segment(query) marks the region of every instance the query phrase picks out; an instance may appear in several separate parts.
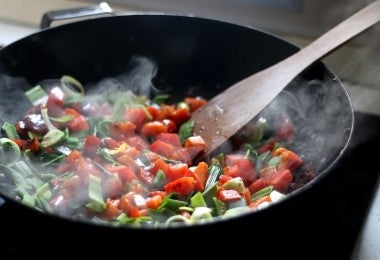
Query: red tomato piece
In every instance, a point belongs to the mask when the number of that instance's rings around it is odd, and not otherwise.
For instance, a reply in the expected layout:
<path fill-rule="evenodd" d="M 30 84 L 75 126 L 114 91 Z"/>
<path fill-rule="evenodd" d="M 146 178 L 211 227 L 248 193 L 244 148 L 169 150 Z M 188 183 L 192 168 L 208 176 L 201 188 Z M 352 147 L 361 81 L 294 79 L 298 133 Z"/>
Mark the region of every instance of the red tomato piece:
<path fill-rule="evenodd" d="M 101 139 L 93 135 L 87 135 L 84 145 L 82 154 L 85 156 L 92 158 L 96 155 L 96 152 L 99 147 L 100 143 L 101 143 Z"/>
<path fill-rule="evenodd" d="M 190 108 L 191 113 L 192 112 L 196 110 L 200 107 L 206 104 L 208 102 L 204 99 L 199 97 L 186 97 L 184 100 L 184 102 L 188 104 Z"/>
<path fill-rule="evenodd" d="M 195 181 L 193 177 L 182 177 L 180 178 L 173 180 L 175 181 L 170 182 L 164 186 L 164 190 L 168 193 L 177 193 L 182 197 L 187 195 L 194 191 L 196 191 L 196 186 Z"/>
<path fill-rule="evenodd" d="M 62 90 L 58 87 L 55 87 L 49 92 L 48 97 L 46 104 L 46 108 L 48 109 L 48 113 L 50 116 L 57 117 L 63 115 L 64 111 L 63 107 L 64 105 L 64 98 L 65 96 Z"/>
<path fill-rule="evenodd" d="M 243 197 L 235 190 L 221 189 L 218 193 L 218 197 L 221 201 L 225 202 L 229 202 L 237 200 Z"/>
<path fill-rule="evenodd" d="M 141 134 L 148 137 L 155 136 L 161 133 L 166 133 L 168 132 L 168 128 L 167 127 L 163 122 L 157 121 L 151 121 L 153 122 L 148 122 L 143 125 L 141 130 Z"/>
<path fill-rule="evenodd" d="M 164 156 L 168 157 L 172 157 L 173 153 L 175 150 L 174 146 L 161 140 L 156 140 L 150 145 L 150 149 L 151 151 Z"/>
<path fill-rule="evenodd" d="M 66 108 L 65 111 L 68 114 L 73 116 L 74 118 L 67 122 L 66 124 L 67 126 L 70 130 L 71 131 L 75 132 L 87 130 L 89 129 L 89 126 L 87 121 L 84 116 L 74 109 L 70 108 Z"/>
<path fill-rule="evenodd" d="M 145 122 L 147 121 L 147 117 L 145 112 L 143 108 L 135 107 L 130 107 L 126 109 L 126 110 L 123 117 L 125 120 L 129 121 L 135 125 L 137 130 L 140 130 Z"/>
<path fill-rule="evenodd" d="M 157 140 L 160 140 L 164 142 L 172 145 L 176 147 L 182 147 L 180 140 L 179 135 L 175 133 L 159 133 L 156 137 Z"/>

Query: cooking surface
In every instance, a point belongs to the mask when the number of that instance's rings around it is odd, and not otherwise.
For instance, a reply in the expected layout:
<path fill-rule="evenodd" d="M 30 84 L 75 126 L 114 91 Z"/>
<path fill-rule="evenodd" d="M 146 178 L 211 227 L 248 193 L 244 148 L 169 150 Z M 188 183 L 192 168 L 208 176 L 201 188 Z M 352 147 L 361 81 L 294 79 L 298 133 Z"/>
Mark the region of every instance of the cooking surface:
<path fill-rule="evenodd" d="M 353 251 L 372 200 L 380 170 L 377 161 L 377 154 L 369 151 L 375 151 L 380 145 L 380 138 L 377 134 L 380 130 L 380 117 L 363 113 L 355 112 L 356 123 L 352 141 L 350 147 L 341 161 L 329 175 L 322 179 L 320 184 L 281 207 L 275 208 L 262 217 L 267 221 L 260 224 L 244 221 L 240 224 L 228 224 L 221 229 L 209 229 L 216 237 L 227 233 L 231 235 L 231 239 L 239 239 L 242 248 L 246 248 L 256 244 L 257 248 L 268 245 L 267 236 L 272 237 L 274 245 L 279 248 L 290 248 L 283 252 L 285 258 L 289 257 L 298 258 L 300 252 L 311 252 L 315 258 L 324 259 L 349 259 Z M 29 256 L 42 257 L 59 256 L 63 253 L 62 246 L 66 247 L 74 245 L 78 242 L 74 237 L 81 232 L 76 225 L 65 224 L 64 228 L 56 229 L 52 228 L 55 224 L 45 222 L 45 218 L 8 203 L 5 203 L 0 209 L 0 225 L 3 237 L 8 238 L 0 244 L 5 248 L 4 253 L 8 256 L 17 256 L 25 254 Z M 105 246 L 110 245 L 116 246 L 120 241 L 133 241 L 139 243 L 140 241 L 129 240 L 127 231 L 123 240 L 115 238 L 88 237 L 90 244 L 93 239 Z M 240 234 L 248 228 L 252 229 L 249 233 L 250 239 L 242 239 L 235 237 L 233 233 Z M 162 243 L 157 242 L 161 247 L 181 238 L 165 238 Z M 43 236 L 43 241 L 36 239 L 37 233 Z M 70 244 L 64 239 L 65 235 L 70 237 Z M 203 239 L 193 237 L 194 241 Z M 182 242 L 188 241 L 184 237 Z M 16 232 L 15 228 L 23 233 Z M 240 252 L 245 255 L 245 250 Z M 55 233 L 59 230 L 59 234 Z"/>

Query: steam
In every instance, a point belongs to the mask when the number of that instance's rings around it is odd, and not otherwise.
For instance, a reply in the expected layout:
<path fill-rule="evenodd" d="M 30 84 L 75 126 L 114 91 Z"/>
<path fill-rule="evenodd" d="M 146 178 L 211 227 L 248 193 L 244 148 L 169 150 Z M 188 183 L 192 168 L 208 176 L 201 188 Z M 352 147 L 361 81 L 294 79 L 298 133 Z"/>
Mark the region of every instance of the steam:
<path fill-rule="evenodd" d="M 0 75 L 0 87 L 1 91 L 0 100 L 0 123 L 7 122 L 16 122 L 16 120 L 19 120 L 30 107 L 30 101 L 26 98 L 24 90 L 31 88 L 30 84 L 27 83 L 24 78 L 13 77 L 6 75 Z"/>
<path fill-rule="evenodd" d="M 115 77 L 111 77 L 105 78 L 93 86 L 89 86 L 87 93 L 89 96 L 93 96 L 104 97 L 105 92 L 120 91 L 125 91 L 130 90 L 135 94 L 145 96 L 149 98 L 151 94 L 154 94 L 158 92 L 157 88 L 154 87 L 152 80 L 155 76 L 157 72 L 157 66 L 154 61 L 145 57 L 139 56 L 133 56 L 126 66 L 126 73 L 121 74 Z"/>

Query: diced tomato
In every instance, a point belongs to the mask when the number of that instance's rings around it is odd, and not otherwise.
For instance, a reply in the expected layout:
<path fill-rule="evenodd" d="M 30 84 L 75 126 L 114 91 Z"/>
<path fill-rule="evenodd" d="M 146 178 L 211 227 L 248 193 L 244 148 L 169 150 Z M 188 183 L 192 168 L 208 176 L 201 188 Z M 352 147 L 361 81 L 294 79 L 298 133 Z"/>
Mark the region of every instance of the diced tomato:
<path fill-rule="evenodd" d="M 80 157 L 77 162 L 77 167 L 75 171 L 75 173 L 85 182 L 83 183 L 87 183 L 88 178 L 89 174 L 91 174 L 95 176 L 100 177 L 102 176 L 102 174 L 99 168 L 95 166 L 92 162 L 82 157 Z"/>
<path fill-rule="evenodd" d="M 156 140 L 150 145 L 150 149 L 151 151 L 167 157 L 172 157 L 173 154 L 175 150 L 174 146 L 161 140 Z"/>
<path fill-rule="evenodd" d="M 101 139 L 93 135 L 87 135 L 84 145 L 82 154 L 85 156 L 92 158 L 96 155 L 96 152 L 99 147 L 99 146 L 101 143 Z"/>
<path fill-rule="evenodd" d="M 161 108 L 161 106 L 148 106 L 146 107 L 148 111 L 151 115 L 152 117 L 152 121 L 161 121 L 168 118 L 168 116 L 165 111 L 164 112 Z"/>
<path fill-rule="evenodd" d="M 228 175 L 224 174 L 220 176 L 219 179 L 219 184 L 222 185 L 233 178 L 234 177 L 232 177 Z"/>
<path fill-rule="evenodd" d="M 155 195 L 151 197 L 150 197 L 146 200 L 146 204 L 149 209 L 156 209 L 161 205 L 163 198 L 161 195 Z"/>
<path fill-rule="evenodd" d="M 202 137 L 200 136 L 190 136 L 192 137 L 188 137 L 185 142 L 184 146 L 187 147 L 196 146 L 204 148 L 206 147 L 206 143 Z"/>
<path fill-rule="evenodd" d="M 65 160 L 68 162 L 73 163 L 78 160 L 78 159 L 82 157 L 81 153 L 77 150 L 76 149 L 72 150 L 68 156 L 66 156 Z"/>
<path fill-rule="evenodd" d="M 103 138 L 102 141 L 103 142 L 105 142 L 107 148 L 111 149 L 115 149 L 120 146 L 120 143 L 114 139 L 110 137 L 105 137 L 107 138 Z"/>
<path fill-rule="evenodd" d="M 63 115 L 64 111 L 63 107 L 64 105 L 64 98 L 65 96 L 62 90 L 58 87 L 55 87 L 49 92 L 47 101 L 46 102 L 46 107 L 48 110 L 49 117 L 50 116 L 57 117 Z"/>
<path fill-rule="evenodd" d="M 266 181 L 267 185 L 273 185 L 273 188 L 278 191 L 281 192 L 286 192 L 288 188 L 290 183 L 293 181 L 293 177 L 289 170 L 284 169 L 280 169 L 282 170 L 278 170 L 275 174 L 272 174 Z"/>
<path fill-rule="evenodd" d="M 176 109 L 171 115 L 170 119 L 172 119 L 176 124 L 178 126 L 182 124 L 191 118 L 189 117 L 191 116 L 190 111 L 186 110 L 187 109 L 179 108 L 181 109 Z"/>
<path fill-rule="evenodd" d="M 109 219 L 110 219 L 114 218 L 118 216 L 123 212 L 118 208 L 120 200 L 116 199 L 114 199 L 108 198 L 106 201 L 106 208 L 102 213 L 103 216 Z"/>
<path fill-rule="evenodd" d="M 37 138 L 33 138 L 33 139 L 26 140 L 26 141 L 23 146 L 23 149 L 26 150 L 30 150 L 31 152 L 36 153 L 39 151 L 40 147 L 40 143 Z"/>
<path fill-rule="evenodd" d="M 135 147 L 129 146 L 127 147 L 121 151 L 116 154 L 115 156 L 116 158 L 123 155 L 127 155 L 133 159 L 134 160 L 136 160 L 141 154 L 141 152 Z"/>
<path fill-rule="evenodd" d="M 186 176 L 189 170 L 188 165 L 185 163 L 177 163 L 175 164 L 170 164 L 168 169 L 165 173 L 164 171 L 166 178 L 167 182 L 170 182 L 179 178 Z"/>
<path fill-rule="evenodd" d="M 160 140 L 164 142 L 172 145 L 176 147 L 180 147 L 182 146 L 180 140 L 179 135 L 175 133 L 159 133 L 156 137 L 157 140 Z"/>
<path fill-rule="evenodd" d="M 137 177 L 133 170 L 127 166 L 125 165 L 119 165 L 115 166 L 111 166 L 106 169 L 112 173 L 118 173 L 119 175 L 119 176 L 123 182 L 129 182 L 135 179 L 137 179 Z"/>
<path fill-rule="evenodd" d="M 204 99 L 199 97 L 186 97 L 184 100 L 184 102 L 188 104 L 190 108 L 190 111 L 193 112 L 199 108 L 207 103 L 208 102 Z"/>
<path fill-rule="evenodd" d="M 164 190 L 168 193 L 173 193 L 171 192 L 177 193 L 182 197 L 187 195 L 194 191 L 196 191 L 196 186 L 195 181 L 193 177 L 180 177 L 182 178 L 175 179 L 175 180 L 170 182 L 164 186 Z"/>
<path fill-rule="evenodd" d="M 225 202 L 229 202 L 237 200 L 243 197 L 235 190 L 223 189 L 222 189 L 218 191 L 218 197 L 221 201 Z"/>
<path fill-rule="evenodd" d="M 173 120 L 169 119 L 163 119 L 162 122 L 166 125 L 168 133 L 176 133 L 178 129 L 178 126 L 177 125 Z"/>
<path fill-rule="evenodd" d="M 301 166 L 303 162 L 301 158 L 296 154 L 293 152 L 289 150 L 286 150 L 281 152 L 281 161 L 278 167 L 280 169 L 287 169 L 293 172 Z"/>
<path fill-rule="evenodd" d="M 199 188 L 201 189 L 199 190 L 204 190 L 204 188 L 206 184 L 207 180 L 209 176 L 208 169 L 208 164 L 202 161 L 200 162 L 199 162 L 194 171 L 194 174 L 199 181 L 201 185 Z"/>
<path fill-rule="evenodd" d="M 143 138 L 137 135 L 134 135 L 134 136 L 126 138 L 125 141 L 125 142 L 131 146 L 136 148 L 141 151 L 148 148 L 149 146 L 148 142 Z"/>
<path fill-rule="evenodd" d="M 23 146 L 26 142 L 26 140 L 20 139 L 12 139 L 13 142 L 17 144 L 19 148 L 22 148 Z"/>
<path fill-rule="evenodd" d="M 145 122 L 147 121 L 147 117 L 145 112 L 143 108 L 137 107 L 130 107 L 126 109 L 126 110 L 123 117 L 125 120 L 129 121 L 135 125 L 137 130 L 140 130 Z"/>
<path fill-rule="evenodd" d="M 167 173 L 169 169 L 170 165 L 164 162 L 163 159 L 159 158 L 153 162 L 153 166 L 150 170 L 150 172 L 154 174 L 155 176 L 157 172 L 159 170 L 160 170 L 164 172 L 165 173 Z"/>
<path fill-rule="evenodd" d="M 119 177 L 115 175 L 114 176 L 110 176 L 106 178 L 106 180 L 102 182 L 102 186 L 103 194 L 105 198 L 113 198 L 117 197 L 121 195 L 123 191 L 123 184 Z"/>
<path fill-rule="evenodd" d="M 253 194 L 258 191 L 266 187 L 267 185 L 263 178 L 260 178 L 256 180 L 251 184 L 250 184 L 248 188 L 249 188 L 250 192 Z"/>
<path fill-rule="evenodd" d="M 136 128 L 136 125 L 129 121 L 125 121 L 121 122 L 115 122 L 110 124 L 109 130 L 111 137 L 112 137 L 119 140 L 123 136 L 130 136 L 134 135 L 134 132 Z"/>
<path fill-rule="evenodd" d="M 73 116 L 74 118 L 67 122 L 66 124 L 67 126 L 70 130 L 71 131 L 75 132 L 88 130 L 89 128 L 88 122 L 86 120 L 84 116 L 74 109 L 70 108 L 66 108 L 65 111 L 68 114 Z"/>
<path fill-rule="evenodd" d="M 256 175 L 253 163 L 247 158 L 242 157 L 234 162 L 236 163 L 231 165 L 231 163 L 227 156 L 226 161 L 227 166 L 224 167 L 224 174 L 228 175 L 234 178 L 235 177 L 240 177 L 242 178 L 244 182 L 252 182 L 256 180 Z"/>
<path fill-rule="evenodd" d="M 129 156 L 125 154 L 116 158 L 116 161 L 123 165 L 125 165 L 129 167 L 133 172 L 138 173 L 138 172 L 140 169 L 140 168 L 136 162 Z"/>
<path fill-rule="evenodd" d="M 159 121 L 151 121 L 153 122 L 148 122 L 143 125 L 141 130 L 141 134 L 148 137 L 155 136 L 159 134 L 160 133 L 166 133 L 168 132 L 168 128 L 167 127 L 163 122 Z"/>

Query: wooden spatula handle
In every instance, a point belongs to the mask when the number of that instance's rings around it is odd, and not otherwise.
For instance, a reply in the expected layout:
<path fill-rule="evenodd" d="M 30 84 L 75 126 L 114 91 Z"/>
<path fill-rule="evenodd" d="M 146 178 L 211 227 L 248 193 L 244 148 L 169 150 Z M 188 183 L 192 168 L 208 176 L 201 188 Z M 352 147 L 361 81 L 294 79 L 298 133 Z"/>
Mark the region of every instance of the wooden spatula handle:
<path fill-rule="evenodd" d="M 350 39 L 377 23 L 380 19 L 380 0 L 377 0 L 356 13 L 333 28 L 306 47 L 288 58 L 235 84 L 210 100 L 208 104 L 195 111 L 192 116 L 195 122 L 195 134 L 201 135 L 208 144 L 205 155 L 217 148 L 240 129 L 253 118 L 262 110 L 299 74 L 313 63 L 321 59 Z"/>

